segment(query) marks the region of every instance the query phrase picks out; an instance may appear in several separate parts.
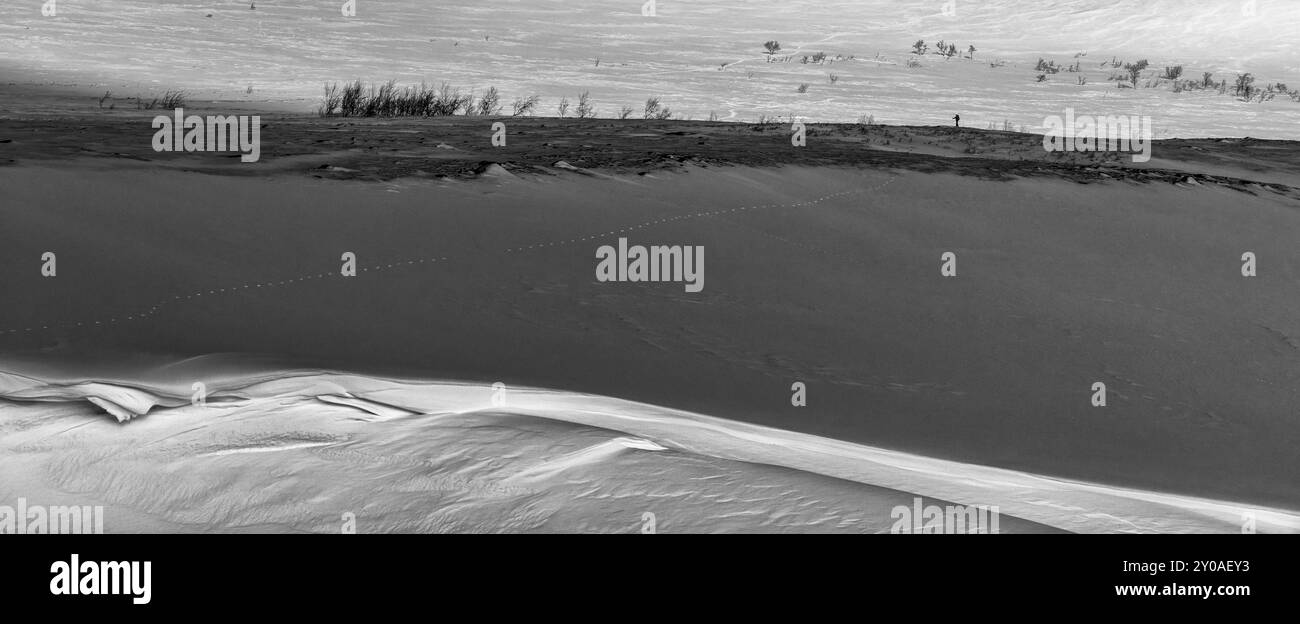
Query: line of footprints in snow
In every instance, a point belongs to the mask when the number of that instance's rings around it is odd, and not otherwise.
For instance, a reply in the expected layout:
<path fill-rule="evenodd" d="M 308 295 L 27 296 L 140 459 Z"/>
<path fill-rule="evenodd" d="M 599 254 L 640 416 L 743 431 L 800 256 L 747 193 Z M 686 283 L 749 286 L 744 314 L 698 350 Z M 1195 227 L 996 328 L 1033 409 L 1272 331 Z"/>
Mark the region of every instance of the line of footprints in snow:
<path fill-rule="evenodd" d="M 337 273 L 317 273 L 277 281 L 255 282 L 173 296 L 134 314 L 98 320 L 0 330 L 0 334 L 31 333 L 41 331 L 110 325 L 122 321 L 134 321 L 152 317 L 169 304 L 242 291 L 277 287 L 332 277 L 355 278 L 360 273 L 448 261 L 447 257 L 416 258 L 368 267 L 359 267 L 356 253 L 346 250 L 340 257 L 341 265 Z M 897 177 L 892 177 L 884 182 L 871 187 L 842 191 L 801 202 L 754 205 L 661 218 L 602 233 L 503 249 L 502 253 L 515 253 L 593 240 L 602 237 L 613 236 L 661 224 L 695 218 L 715 217 L 765 208 L 808 206 L 847 196 L 875 191 L 893 182 Z M 57 253 L 45 250 L 40 257 L 40 275 L 45 278 L 54 278 L 58 276 Z M 940 257 L 939 276 L 952 279 L 957 276 L 957 255 L 950 251 L 944 251 Z M 803 382 L 792 383 L 791 405 L 800 407 L 806 406 L 807 388 Z M 1242 254 L 1241 276 L 1256 277 L 1256 254 L 1248 251 Z M 1094 382 L 1092 386 L 1091 404 L 1098 407 L 1106 407 L 1106 385 L 1102 382 Z M 200 383 L 195 383 L 196 402 L 202 404 Z M 499 383 L 494 385 L 494 402 L 498 389 Z"/>

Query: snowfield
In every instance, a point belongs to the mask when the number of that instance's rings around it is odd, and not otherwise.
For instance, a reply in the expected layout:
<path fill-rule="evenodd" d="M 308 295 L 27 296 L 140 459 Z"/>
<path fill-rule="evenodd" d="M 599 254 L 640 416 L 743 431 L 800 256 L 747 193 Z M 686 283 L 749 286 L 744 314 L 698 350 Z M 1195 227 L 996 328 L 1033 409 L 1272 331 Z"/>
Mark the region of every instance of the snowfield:
<path fill-rule="evenodd" d="M 1001 532 L 1063 530 L 1093 532 L 1233 532 L 1250 512 L 1260 533 L 1300 531 L 1300 515 L 1224 502 L 1047 478 L 1027 473 L 945 461 L 610 398 L 528 388 L 495 391 L 492 386 L 380 378 L 319 371 L 270 371 L 244 377 L 226 377 L 202 405 L 186 403 L 184 387 L 51 382 L 0 372 L 3 489 L 0 499 L 96 501 L 105 506 L 106 531 L 235 531 L 338 532 L 349 513 L 360 531 L 496 531 L 637 532 L 652 516 L 656 532 L 812 531 L 817 532 L 889 532 L 892 509 L 921 496 L 926 503 L 998 506 Z M 85 399 L 116 416 L 133 415 L 124 426 L 96 411 Z M 192 374 L 202 361 L 184 363 Z"/>
<path fill-rule="evenodd" d="M 105 90 L 120 98 L 157 95 L 172 87 L 186 90 L 195 99 L 234 101 L 262 109 L 314 111 L 325 83 L 351 80 L 446 83 L 479 93 L 493 85 L 501 91 L 507 110 L 513 98 L 540 94 L 539 115 L 555 115 L 559 99 L 589 91 L 600 116 L 611 117 L 628 105 L 639 115 L 647 97 L 658 97 L 680 117 L 747 121 L 776 116 L 822 122 L 850 122 L 868 116 L 883 124 L 950 125 L 954 113 L 969 127 L 1005 126 L 1041 133 L 1043 119 L 1071 107 L 1086 115 L 1151 115 L 1156 138 L 1217 136 L 1300 139 L 1300 103 L 1282 96 L 1266 103 L 1244 103 L 1216 92 L 1173 93 L 1170 85 L 1121 90 L 1107 78 L 1123 70 L 1101 65 L 1113 59 L 1151 61 L 1141 84 L 1153 83 L 1164 66 L 1185 65 L 1185 79 L 1213 71 L 1217 81 L 1251 71 L 1259 84 L 1282 82 L 1300 88 L 1300 54 L 1293 34 L 1300 28 L 1300 4 L 1278 0 L 1152 0 L 1134 3 L 1102 0 L 955 0 L 948 15 L 941 0 L 657 2 L 656 17 L 641 16 L 641 2 L 458 0 L 434 3 L 417 0 L 359 1 L 356 17 L 342 17 L 339 3 L 265 0 L 256 4 L 129 0 L 103 3 L 60 2 L 57 17 L 41 17 L 38 4 L 6 3 L 0 10 L 0 76 L 14 82 L 73 87 L 87 97 L 70 108 L 92 108 Z M 917 39 L 955 43 L 963 54 L 974 45 L 974 60 L 909 54 Z M 1040 57 L 1064 66 L 1079 62 L 1082 72 L 1054 74 L 1040 84 L 1034 66 Z M 768 39 L 780 41 L 783 62 L 769 63 L 762 46 Z M 800 59 L 820 51 L 830 56 L 829 62 L 802 64 Z"/>
<path fill-rule="evenodd" d="M 660 1 L 644 16 L 641 0 L 358 0 L 356 17 L 341 15 L 342 1 L 57 0 L 57 14 L 42 16 L 40 0 L 0 3 L 0 460 L 0 513 L 21 501 L 42 506 L 103 505 L 108 532 L 891 532 L 897 511 L 930 506 L 999 509 L 1000 532 L 1300 532 L 1296 405 L 1300 405 L 1300 147 L 1299 2 L 1284 0 L 1006 0 Z M 358 118 L 315 115 L 324 84 L 356 81 L 500 91 L 505 114 Z M 1138 119 L 1152 128 L 1151 159 L 1120 151 L 1046 151 L 1040 131 L 1053 119 Z M 258 162 L 212 144 L 155 147 L 155 115 L 178 116 L 256 118 Z M 699 280 L 683 283 L 611 280 L 597 260 L 625 242 L 633 248 L 694 249 Z M 1246 102 L 1214 89 L 1177 90 L 1159 73 L 1181 64 L 1184 78 L 1229 81 L 1249 71 L 1273 99 Z M 951 42 L 970 57 L 910 53 L 916 40 Z M 1120 63 L 1148 59 L 1135 88 L 1119 88 Z M 529 117 L 508 117 L 514 100 L 537 94 L 541 102 Z M 154 109 L 139 105 L 178 89 L 189 99 Z M 668 120 L 642 114 L 648 97 L 673 111 Z M 573 119 L 584 92 L 601 119 Z M 1039 58 L 1077 71 L 1038 70 Z"/>

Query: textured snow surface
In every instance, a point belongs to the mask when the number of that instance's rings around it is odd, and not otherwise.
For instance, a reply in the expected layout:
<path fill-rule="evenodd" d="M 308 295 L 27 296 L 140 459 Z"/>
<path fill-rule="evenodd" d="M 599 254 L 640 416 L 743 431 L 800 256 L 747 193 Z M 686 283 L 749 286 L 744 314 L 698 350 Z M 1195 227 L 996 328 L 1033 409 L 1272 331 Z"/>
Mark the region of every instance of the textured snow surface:
<path fill-rule="evenodd" d="M 1300 3 L 1283 0 L 1054 0 L 955 0 L 946 15 L 944 0 L 741 1 L 660 1 L 655 18 L 641 16 L 641 2 L 466 0 L 360 0 L 355 18 L 342 17 L 339 2 L 262 1 L 251 11 L 247 3 L 127 1 L 59 3 L 58 17 L 41 17 L 38 3 L 0 4 L 0 73 L 11 71 L 19 80 L 81 87 L 96 97 L 111 89 L 116 97 L 151 96 L 172 88 L 186 89 L 193 99 L 239 100 L 313 111 L 325 82 L 354 81 L 448 84 L 478 92 L 495 85 L 508 106 L 514 97 L 542 96 L 538 115 L 554 115 L 558 100 L 588 91 L 601 116 L 611 117 L 625 104 L 640 113 L 643 101 L 653 95 L 682 116 L 753 121 L 761 115 L 847 123 L 869 114 L 882 124 L 947 125 L 956 112 L 968 127 L 1009 124 L 1039 133 L 1044 117 L 1073 106 L 1083 115 L 1152 115 L 1156 138 L 1204 136 L 1300 139 L 1300 104 L 1283 97 L 1260 105 L 1208 92 L 1171 93 L 1171 87 L 1120 89 L 1107 79 L 1117 71 L 1102 62 L 1150 60 L 1149 79 L 1165 66 L 1184 65 L 1186 79 L 1213 71 L 1218 81 L 1251 71 L 1259 84 L 1281 82 L 1300 87 L 1295 33 L 1300 30 Z M 977 47 L 973 60 L 924 55 L 920 67 L 906 67 L 917 39 Z M 1077 74 L 1061 72 L 1038 84 L 1034 67 L 1040 56 L 1064 66 L 1079 61 L 1089 84 L 1077 85 Z M 762 44 L 778 39 L 791 62 L 767 63 Z M 821 65 L 799 63 L 801 57 L 819 52 L 854 58 Z M 95 107 L 90 98 L 76 106 Z"/>
<path fill-rule="evenodd" d="M 1003 532 L 1057 529 L 1087 532 L 1237 532 L 1244 513 L 1253 513 L 1260 532 L 1295 532 L 1300 526 L 1297 514 L 1196 498 L 1059 480 L 1026 473 L 940 460 L 604 397 L 516 387 L 497 394 L 490 385 L 388 379 L 319 371 L 281 371 L 226 379 L 210 387 L 204 405 L 191 404 L 187 389 L 174 383 L 53 383 L 13 373 L 0 376 L 0 494 L 3 498 L 105 504 L 108 531 L 339 531 L 346 514 L 354 515 L 358 531 L 639 531 L 652 516 L 656 531 L 801 531 L 888 532 L 893 508 L 922 496 L 926 504 L 990 505 L 1001 509 Z"/>

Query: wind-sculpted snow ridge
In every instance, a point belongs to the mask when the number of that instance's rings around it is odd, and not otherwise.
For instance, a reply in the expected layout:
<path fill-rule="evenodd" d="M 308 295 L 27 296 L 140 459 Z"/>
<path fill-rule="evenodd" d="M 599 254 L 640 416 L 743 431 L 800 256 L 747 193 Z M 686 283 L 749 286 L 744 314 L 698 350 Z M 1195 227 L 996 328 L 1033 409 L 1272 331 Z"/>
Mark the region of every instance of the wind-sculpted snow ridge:
<path fill-rule="evenodd" d="M 187 400 L 163 395 L 134 387 L 89 381 L 76 383 L 44 383 L 31 378 L 0 371 L 0 398 L 16 401 L 47 402 L 62 402 L 86 400 L 98 406 L 121 422 L 144 415 L 157 406 L 172 407 L 185 404 Z"/>
<path fill-rule="evenodd" d="M 1073 481 L 910 454 L 607 397 L 551 390 L 377 377 L 303 369 L 212 382 L 208 397 L 225 397 L 199 405 L 164 383 L 48 383 L 34 377 L 0 372 L 0 469 L 0 497 L 21 495 L 42 479 L 53 488 L 48 497 L 89 496 L 106 504 L 111 532 L 113 511 L 130 519 L 115 530 L 309 531 L 335 532 L 350 513 L 359 531 L 637 531 L 652 525 L 659 531 L 809 531 L 888 532 L 895 524 L 894 512 L 921 497 L 923 505 L 997 506 L 1001 532 L 1060 530 L 1083 532 L 1238 532 L 1248 516 L 1259 532 L 1299 532 L 1300 513 L 1214 500 Z M 106 408 L 118 423 L 61 405 L 89 400 Z"/>

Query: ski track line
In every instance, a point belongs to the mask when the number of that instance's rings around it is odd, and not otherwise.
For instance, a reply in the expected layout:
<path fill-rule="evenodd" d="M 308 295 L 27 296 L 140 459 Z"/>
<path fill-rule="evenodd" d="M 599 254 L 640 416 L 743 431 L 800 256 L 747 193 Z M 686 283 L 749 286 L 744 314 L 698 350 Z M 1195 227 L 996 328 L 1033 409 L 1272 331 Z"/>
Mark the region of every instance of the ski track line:
<path fill-rule="evenodd" d="M 332 277 L 344 277 L 340 274 L 323 272 L 285 279 L 246 283 L 236 286 L 203 290 L 162 300 L 136 313 L 97 319 L 31 327 L 2 329 L 0 335 L 29 334 L 56 329 L 71 329 L 81 327 L 101 327 L 127 321 L 143 320 L 157 315 L 164 307 L 199 299 L 206 294 L 210 297 L 260 289 L 268 289 Z M 870 187 L 846 190 L 803 201 L 783 204 L 762 204 L 686 214 L 650 220 L 621 228 L 580 237 L 542 242 L 503 249 L 501 253 L 515 253 L 594 240 L 599 238 L 613 236 L 659 225 L 692 219 L 717 217 L 766 208 L 792 208 L 812 206 L 851 195 L 873 192 L 887 186 L 898 178 L 892 176 L 885 181 Z M 365 267 L 358 267 L 360 272 L 381 271 L 400 267 L 450 261 L 447 256 L 432 258 L 421 258 L 402 260 Z"/>

